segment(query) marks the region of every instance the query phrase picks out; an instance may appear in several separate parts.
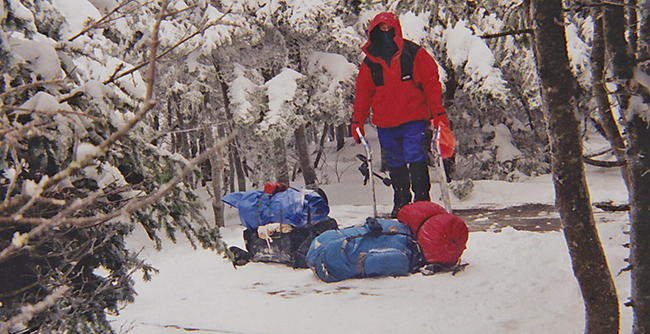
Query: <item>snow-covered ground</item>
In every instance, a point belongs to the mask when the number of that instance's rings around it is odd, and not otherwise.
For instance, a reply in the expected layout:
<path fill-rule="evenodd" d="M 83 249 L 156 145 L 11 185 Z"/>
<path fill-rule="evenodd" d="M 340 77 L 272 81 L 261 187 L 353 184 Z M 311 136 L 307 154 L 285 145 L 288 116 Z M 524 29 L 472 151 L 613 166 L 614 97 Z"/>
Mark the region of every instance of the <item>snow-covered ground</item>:
<path fill-rule="evenodd" d="M 136 282 L 137 297 L 134 304 L 126 306 L 119 316 L 112 318 L 114 330 L 135 333 L 180 333 L 191 330 L 195 333 L 287 333 L 582 333 L 584 329 L 584 308 L 578 285 L 573 275 L 566 244 L 561 232 L 527 232 L 506 228 L 498 232 L 472 232 L 463 259 L 470 265 L 457 275 L 443 274 L 349 280 L 330 284 L 320 281 L 307 269 L 292 269 L 282 265 L 250 263 L 235 270 L 228 261 L 208 251 L 191 249 L 186 242 L 167 244 L 161 252 L 155 251 L 143 232 L 136 233 L 129 243 L 135 249 L 145 246 L 142 256 L 161 271 L 150 283 Z M 325 172 L 331 184 L 323 185 L 331 204 L 331 215 L 343 226 L 360 224 L 372 213 L 369 187 L 363 187 L 355 154 L 364 152 L 361 146 L 347 145 L 339 155 L 329 148 Z M 476 182 L 474 192 L 462 201 L 453 198 L 453 207 L 503 206 L 527 203 L 554 203 L 554 193 L 550 175 L 546 175 L 514 183 L 491 181 Z M 598 228 L 619 293 L 621 317 L 621 333 L 631 333 L 632 311 L 622 305 L 630 295 L 630 274 L 617 274 L 625 265 L 628 250 L 621 246 L 628 241 L 626 213 L 599 213 L 597 217 Z M 587 167 L 592 202 L 611 200 L 617 203 L 626 202 L 627 194 L 617 169 L 606 170 Z M 242 230 L 235 209 L 227 209 L 227 227 L 222 229 L 223 238 L 230 244 L 243 247 Z M 377 187 L 381 212 L 390 210 L 392 191 L 379 183 Z M 438 187 L 433 185 L 431 198 L 438 199 Z"/>

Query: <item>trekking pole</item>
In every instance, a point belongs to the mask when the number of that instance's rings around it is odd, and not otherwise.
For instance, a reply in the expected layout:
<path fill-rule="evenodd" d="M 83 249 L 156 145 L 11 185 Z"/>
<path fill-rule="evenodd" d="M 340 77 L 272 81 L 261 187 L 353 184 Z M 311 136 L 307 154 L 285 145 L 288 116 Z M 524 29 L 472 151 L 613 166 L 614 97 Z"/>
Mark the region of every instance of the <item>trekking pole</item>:
<path fill-rule="evenodd" d="M 361 132 L 359 128 L 357 128 L 356 131 L 359 137 L 361 142 L 365 149 L 368 160 L 368 164 L 370 179 L 372 191 L 373 215 L 374 218 L 377 218 L 377 206 L 375 188 L 375 184 L 373 176 L 372 178 L 373 172 L 373 168 L 372 164 L 373 164 L 372 152 L 369 144 L 366 139 Z"/>
<path fill-rule="evenodd" d="M 435 165 L 438 176 L 438 182 L 440 187 L 442 200 L 445 207 L 448 213 L 453 213 L 452 209 L 450 196 L 445 169 L 440 147 L 440 134 L 441 136 L 440 126 L 434 130 L 434 135 L 432 141 L 432 145 L 435 149 Z"/>

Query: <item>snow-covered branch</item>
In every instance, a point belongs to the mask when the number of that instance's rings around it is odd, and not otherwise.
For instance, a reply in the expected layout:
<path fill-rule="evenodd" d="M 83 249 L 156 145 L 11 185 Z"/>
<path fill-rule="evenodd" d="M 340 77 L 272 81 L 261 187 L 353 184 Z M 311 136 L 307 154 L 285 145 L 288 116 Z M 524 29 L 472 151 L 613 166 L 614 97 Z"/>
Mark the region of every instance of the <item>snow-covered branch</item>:
<path fill-rule="evenodd" d="M 165 50 L 155 57 L 155 59 L 159 59 L 165 56 L 180 46 L 198 35 L 203 34 L 207 30 L 212 27 L 219 24 L 233 25 L 235 24 L 222 22 L 223 17 L 224 17 L 230 12 L 228 11 L 217 19 L 213 21 L 204 22 L 196 31 L 189 35 L 181 39 L 176 43 Z M 135 72 L 148 65 L 152 60 L 151 56 L 150 59 L 146 62 L 141 63 L 123 72 L 119 73 L 123 66 L 122 64 L 116 68 L 113 74 L 108 79 L 103 82 L 105 84 L 111 83 L 120 78 L 128 75 Z"/>

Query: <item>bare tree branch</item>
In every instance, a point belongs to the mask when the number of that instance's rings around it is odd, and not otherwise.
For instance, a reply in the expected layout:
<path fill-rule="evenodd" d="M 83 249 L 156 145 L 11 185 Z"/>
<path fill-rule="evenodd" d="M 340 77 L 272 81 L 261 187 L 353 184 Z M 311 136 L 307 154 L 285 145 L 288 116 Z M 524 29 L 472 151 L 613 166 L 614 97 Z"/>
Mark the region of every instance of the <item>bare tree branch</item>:
<path fill-rule="evenodd" d="M 16 325 L 27 322 L 37 315 L 43 312 L 59 301 L 70 288 L 66 286 L 62 286 L 55 290 L 41 301 L 36 304 L 23 306 L 20 313 L 10 319 L 6 322 L 0 323 L 0 334 L 8 334 L 10 329 Z"/>

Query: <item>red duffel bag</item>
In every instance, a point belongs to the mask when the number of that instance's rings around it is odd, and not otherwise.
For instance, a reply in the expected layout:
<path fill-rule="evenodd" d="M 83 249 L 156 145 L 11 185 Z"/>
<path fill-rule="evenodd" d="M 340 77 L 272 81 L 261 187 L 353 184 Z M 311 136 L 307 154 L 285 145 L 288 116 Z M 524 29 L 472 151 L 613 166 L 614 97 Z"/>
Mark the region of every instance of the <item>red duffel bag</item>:
<path fill-rule="evenodd" d="M 417 239 L 427 262 L 430 263 L 440 264 L 447 267 L 453 267 L 457 265 L 463 252 L 466 248 L 466 244 L 468 240 L 468 228 L 464 221 L 453 214 L 445 213 L 430 217 L 422 226 L 417 236 Z"/>
<path fill-rule="evenodd" d="M 398 221 L 408 225 L 413 233 L 416 234 L 425 221 L 434 216 L 440 214 L 447 213 L 447 211 L 441 206 L 435 203 L 426 201 L 421 201 L 412 203 L 402 207 L 397 216 Z"/>
<path fill-rule="evenodd" d="M 431 202 L 417 202 L 403 207 L 398 214 L 398 220 L 409 226 L 415 235 L 427 262 L 431 264 L 439 264 L 448 267 L 455 267 L 459 262 L 462 254 L 466 248 L 469 235 L 468 228 L 464 221 L 455 215 L 448 213 L 440 206 Z"/>

